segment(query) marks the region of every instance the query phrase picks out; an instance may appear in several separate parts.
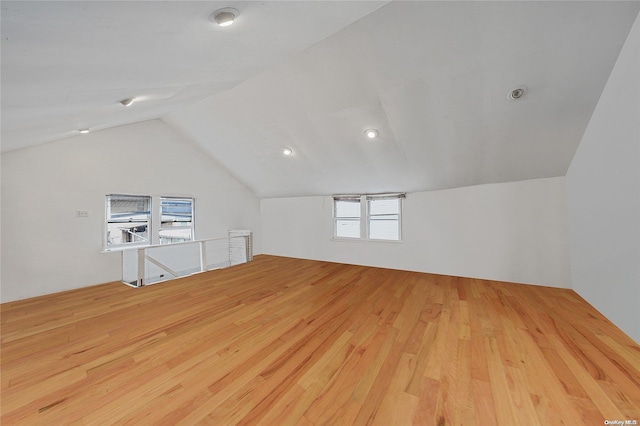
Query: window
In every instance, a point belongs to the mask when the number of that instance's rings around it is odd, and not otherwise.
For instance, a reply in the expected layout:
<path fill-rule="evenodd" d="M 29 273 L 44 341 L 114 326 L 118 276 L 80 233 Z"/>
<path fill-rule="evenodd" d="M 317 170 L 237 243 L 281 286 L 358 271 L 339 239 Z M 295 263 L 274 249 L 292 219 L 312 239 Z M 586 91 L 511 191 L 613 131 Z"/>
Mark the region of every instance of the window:
<path fill-rule="evenodd" d="M 159 234 L 159 238 L 160 244 L 168 244 L 193 240 L 193 199 L 189 198 L 179 198 L 163 197 L 160 199 L 161 217 L 161 222 Z"/>
<path fill-rule="evenodd" d="M 334 198 L 334 208 L 335 236 L 339 238 L 360 238 L 361 216 L 360 197 L 341 197 L 339 198 Z"/>
<path fill-rule="evenodd" d="M 106 199 L 106 247 L 149 244 L 151 212 L 151 197 L 147 196 L 113 195 L 108 195 Z"/>
<path fill-rule="evenodd" d="M 368 205 L 368 235 L 369 239 L 391 240 L 400 240 L 400 207 L 401 199 L 396 196 L 391 198 L 377 198 L 367 199 Z"/>
<path fill-rule="evenodd" d="M 132 246 L 163 244 L 169 244 L 194 240 L 194 198 L 141 196 L 113 194 L 106 196 L 106 227 L 105 250 L 117 249 Z"/>
<path fill-rule="evenodd" d="M 380 194 L 378 195 L 364 195 L 334 196 L 334 238 L 340 238 L 370 240 L 378 240 L 401 241 L 401 204 L 405 194 Z"/>

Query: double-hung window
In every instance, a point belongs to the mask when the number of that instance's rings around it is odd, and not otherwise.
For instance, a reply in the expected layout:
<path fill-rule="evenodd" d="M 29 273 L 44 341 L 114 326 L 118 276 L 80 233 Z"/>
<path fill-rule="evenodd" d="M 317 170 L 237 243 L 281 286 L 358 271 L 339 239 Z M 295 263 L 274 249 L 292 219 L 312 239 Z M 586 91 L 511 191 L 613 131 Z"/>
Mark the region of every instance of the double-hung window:
<path fill-rule="evenodd" d="M 361 238 L 361 203 L 360 196 L 342 196 L 340 197 L 334 197 L 334 221 L 335 237 L 340 238 Z"/>
<path fill-rule="evenodd" d="M 106 221 L 105 250 L 121 249 L 126 247 L 162 244 L 169 244 L 194 240 L 194 199 L 182 197 L 167 197 L 112 194 L 106 196 L 106 210 L 105 215 Z"/>
<path fill-rule="evenodd" d="M 401 224 L 400 220 L 401 208 L 401 198 L 397 196 L 367 196 L 367 206 L 368 238 L 378 240 L 392 240 L 399 241 L 401 238 Z"/>
<path fill-rule="evenodd" d="M 121 247 L 137 245 L 146 245 L 150 244 L 151 212 L 151 196 L 115 195 L 107 195 L 106 200 L 106 247 Z"/>
<path fill-rule="evenodd" d="M 406 194 L 376 194 L 374 195 L 352 195 L 334 196 L 334 238 L 343 239 L 401 241 L 401 224 L 402 200 Z"/>
<path fill-rule="evenodd" d="M 193 228 L 194 223 L 193 218 L 193 198 L 188 198 L 160 197 L 161 221 L 159 235 L 160 244 L 168 244 L 193 240 L 194 229 Z"/>

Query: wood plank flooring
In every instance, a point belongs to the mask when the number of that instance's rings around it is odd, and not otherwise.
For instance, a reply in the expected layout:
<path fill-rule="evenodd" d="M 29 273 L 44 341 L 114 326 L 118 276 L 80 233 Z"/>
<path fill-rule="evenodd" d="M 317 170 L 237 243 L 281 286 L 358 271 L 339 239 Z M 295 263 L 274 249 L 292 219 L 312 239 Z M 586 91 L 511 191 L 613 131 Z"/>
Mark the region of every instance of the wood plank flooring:
<path fill-rule="evenodd" d="M 113 283 L 1 305 L 1 424 L 6 425 L 126 424 L 136 425 L 249 424 L 272 425 L 560 425 L 603 425 L 605 420 L 637 420 L 640 424 L 640 347 L 572 291 L 539 287 L 328 263 L 260 255 L 251 263 L 139 289 Z"/>

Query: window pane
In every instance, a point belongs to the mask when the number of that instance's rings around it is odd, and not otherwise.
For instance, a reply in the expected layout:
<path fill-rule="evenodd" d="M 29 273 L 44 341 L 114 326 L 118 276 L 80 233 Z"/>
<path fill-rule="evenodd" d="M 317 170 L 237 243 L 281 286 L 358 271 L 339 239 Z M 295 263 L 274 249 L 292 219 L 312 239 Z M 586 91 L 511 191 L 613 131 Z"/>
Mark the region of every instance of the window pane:
<path fill-rule="evenodd" d="M 191 229 L 173 229 L 171 230 L 161 230 L 159 234 L 160 244 L 169 244 L 181 242 L 191 241 L 192 239 Z"/>
<path fill-rule="evenodd" d="M 148 242 L 148 226 L 147 222 L 129 222 L 125 223 L 107 223 L 107 245 L 114 245 L 130 243 L 141 243 Z"/>
<path fill-rule="evenodd" d="M 386 216 L 372 217 L 369 224 L 369 239 L 395 240 L 400 240 L 399 229 L 399 221 L 397 215 L 384 215 Z"/>
<path fill-rule="evenodd" d="M 343 201 L 335 200 L 335 218 L 360 218 L 360 201 Z"/>
<path fill-rule="evenodd" d="M 146 220 L 150 213 L 151 197 L 146 197 L 119 195 L 111 195 L 107 197 L 107 220 L 110 222 L 127 222 L 131 220 Z"/>
<path fill-rule="evenodd" d="M 191 226 L 193 215 L 193 199 L 165 198 L 161 198 L 161 227 L 163 228 L 175 226 Z"/>
<path fill-rule="evenodd" d="M 369 213 L 372 217 L 374 215 L 389 214 L 399 214 L 400 199 L 396 198 L 394 199 L 389 199 L 369 200 Z"/>
<path fill-rule="evenodd" d="M 336 219 L 336 237 L 353 238 L 360 238 L 360 219 Z"/>

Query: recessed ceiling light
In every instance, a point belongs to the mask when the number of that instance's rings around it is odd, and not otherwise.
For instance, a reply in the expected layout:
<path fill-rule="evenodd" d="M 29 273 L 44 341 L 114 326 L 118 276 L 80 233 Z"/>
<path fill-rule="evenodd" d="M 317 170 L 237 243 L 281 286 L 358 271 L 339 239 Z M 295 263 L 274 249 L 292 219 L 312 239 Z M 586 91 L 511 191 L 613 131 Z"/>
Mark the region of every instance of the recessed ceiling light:
<path fill-rule="evenodd" d="M 209 20 L 216 23 L 220 26 L 228 26 L 233 24 L 235 19 L 239 16 L 239 12 L 237 9 L 228 7 L 230 8 L 225 8 L 219 9 L 210 14 Z"/>
<path fill-rule="evenodd" d="M 368 129 L 364 132 L 366 137 L 370 139 L 374 139 L 378 137 L 379 135 L 379 134 L 378 130 L 374 129 Z"/>
<path fill-rule="evenodd" d="M 507 100 L 511 101 L 515 101 L 520 99 L 525 95 L 527 88 L 524 86 L 520 86 L 510 90 L 507 94 Z"/>
<path fill-rule="evenodd" d="M 285 156 L 289 156 L 293 155 L 293 151 L 292 149 L 287 147 L 283 149 L 283 153 Z"/>
<path fill-rule="evenodd" d="M 125 98 L 127 99 L 122 99 L 119 103 L 124 106 L 129 106 L 133 103 L 135 98 Z"/>
<path fill-rule="evenodd" d="M 84 129 L 79 129 L 79 133 L 84 134 L 89 133 L 90 131 L 90 129 L 86 128 Z"/>

